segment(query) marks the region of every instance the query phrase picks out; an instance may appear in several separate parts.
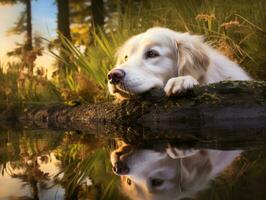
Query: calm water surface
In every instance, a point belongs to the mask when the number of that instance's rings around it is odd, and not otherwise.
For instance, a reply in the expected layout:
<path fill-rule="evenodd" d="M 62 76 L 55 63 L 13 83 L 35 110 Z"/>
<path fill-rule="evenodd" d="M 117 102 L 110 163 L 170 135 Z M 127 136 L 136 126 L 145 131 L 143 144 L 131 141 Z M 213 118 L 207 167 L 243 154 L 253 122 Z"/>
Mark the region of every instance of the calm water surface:
<path fill-rule="evenodd" d="M 0 199 L 41 199 L 45 200 L 56 199 L 133 199 L 157 200 L 178 199 L 235 199 L 252 199 L 261 200 L 266 199 L 266 149 L 263 145 L 240 149 L 231 148 L 230 150 L 181 148 L 176 146 L 165 144 L 157 144 L 149 148 L 139 147 L 127 144 L 121 139 L 107 138 L 95 133 L 87 133 L 66 131 L 27 130 L 19 131 L 1 130 L 0 135 Z"/>

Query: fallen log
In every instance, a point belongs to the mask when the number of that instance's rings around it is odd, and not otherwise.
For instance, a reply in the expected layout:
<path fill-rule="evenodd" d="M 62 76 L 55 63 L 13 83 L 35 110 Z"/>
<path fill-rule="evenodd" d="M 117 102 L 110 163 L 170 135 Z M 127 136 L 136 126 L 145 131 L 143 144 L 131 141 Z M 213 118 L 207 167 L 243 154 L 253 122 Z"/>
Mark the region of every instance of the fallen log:
<path fill-rule="evenodd" d="M 128 100 L 121 103 L 108 103 L 89 104 L 71 107 L 66 105 L 56 104 L 48 105 L 40 107 L 30 107 L 23 110 L 19 117 L 19 121 L 28 121 L 33 123 L 37 126 L 45 128 L 81 129 L 86 129 L 93 124 L 120 126 L 131 127 L 141 126 L 153 130 L 183 130 L 212 129 L 219 128 L 233 130 L 237 128 L 264 128 L 266 120 L 266 82 L 260 81 L 226 81 L 204 86 L 198 86 L 190 90 L 179 96 L 169 98 L 165 97 L 161 91 L 145 94 L 137 99 Z"/>

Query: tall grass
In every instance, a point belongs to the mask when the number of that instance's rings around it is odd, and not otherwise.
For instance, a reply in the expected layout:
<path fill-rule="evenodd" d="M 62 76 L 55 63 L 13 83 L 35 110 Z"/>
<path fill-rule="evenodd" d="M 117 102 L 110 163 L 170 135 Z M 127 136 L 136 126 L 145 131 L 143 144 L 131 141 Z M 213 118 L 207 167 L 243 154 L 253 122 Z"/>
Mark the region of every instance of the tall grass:
<path fill-rule="evenodd" d="M 68 57 L 71 57 L 71 61 L 68 65 L 71 72 L 68 74 L 72 77 L 72 72 L 80 70 L 83 73 L 92 81 L 96 83 L 100 90 L 101 97 L 107 98 L 107 87 L 106 74 L 115 65 L 115 60 L 114 55 L 118 47 L 128 38 L 133 35 L 144 31 L 154 26 L 161 26 L 170 28 L 178 31 L 182 31 L 205 35 L 207 42 L 224 53 L 233 60 L 241 64 L 254 78 L 265 79 L 266 75 L 265 65 L 266 61 L 266 54 L 264 50 L 266 46 L 266 33 L 263 28 L 266 24 L 266 2 L 257 0 L 250 5 L 248 1 L 231 1 L 227 0 L 222 2 L 218 0 L 201 1 L 197 0 L 179 1 L 168 0 L 164 1 L 155 0 L 155 1 L 148 0 L 139 2 L 130 1 L 123 12 L 118 3 L 116 12 L 111 13 L 107 22 L 104 27 L 93 33 L 94 44 L 87 47 L 85 53 L 81 53 L 72 43 L 62 36 L 60 38 L 63 44 L 64 51 Z M 65 62 L 65 58 L 56 55 L 59 61 Z M 74 79 L 70 78 L 71 85 Z"/>
<path fill-rule="evenodd" d="M 8 105 L 11 103 L 37 102 L 44 102 L 59 101 L 61 100 L 61 96 L 58 91 L 55 85 L 51 81 L 46 79 L 46 78 L 39 75 L 29 76 L 26 72 L 24 73 L 21 69 L 21 63 L 7 63 L 7 69 L 8 70 L 4 71 L 5 66 L 4 68 L 3 64 L 0 68 L 0 103 L 3 104 Z"/>

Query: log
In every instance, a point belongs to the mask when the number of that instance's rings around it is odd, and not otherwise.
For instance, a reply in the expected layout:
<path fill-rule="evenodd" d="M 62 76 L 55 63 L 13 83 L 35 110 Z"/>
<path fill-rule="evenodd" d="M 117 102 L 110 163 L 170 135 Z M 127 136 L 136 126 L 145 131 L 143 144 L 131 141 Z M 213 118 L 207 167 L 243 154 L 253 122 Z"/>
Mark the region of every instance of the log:
<path fill-rule="evenodd" d="M 39 106 L 29 106 L 25 108 L 20 112 L 12 112 L 17 114 L 15 117 L 23 126 L 39 128 L 50 128 L 54 129 L 90 131 L 94 133 L 100 133 L 105 136 L 122 137 L 129 142 L 158 140 L 177 140 L 182 143 L 200 140 L 212 141 L 212 139 L 218 140 L 224 143 L 240 141 L 240 138 L 252 139 L 256 139 L 258 135 L 263 139 L 258 141 L 265 141 L 266 125 L 266 82 L 260 81 L 226 81 L 218 83 L 201 86 L 197 86 L 175 97 L 165 97 L 162 90 L 155 90 L 133 99 L 119 103 L 114 103 L 110 102 L 93 104 L 84 104 L 77 106 L 69 106 L 62 104 L 54 104 Z"/>
<path fill-rule="evenodd" d="M 66 128 L 73 126 L 84 127 L 92 123 L 109 124 L 113 124 L 121 126 L 132 126 L 132 125 L 164 128 L 178 128 L 191 128 L 192 126 L 196 128 L 203 127 L 224 126 L 224 122 L 229 126 L 236 126 L 235 122 L 238 120 L 242 127 L 246 125 L 242 122 L 248 121 L 250 122 L 255 120 L 255 124 L 259 125 L 257 120 L 265 120 L 266 116 L 266 82 L 260 81 L 226 81 L 218 83 L 202 86 L 198 86 L 176 97 L 169 98 L 164 96 L 162 91 L 153 91 L 153 93 L 147 93 L 136 99 L 132 99 L 121 103 L 110 103 L 86 104 L 72 107 L 67 105 L 55 104 L 38 107 L 33 106 L 26 109 L 18 117 L 20 121 L 32 121 L 39 125 L 46 124 L 47 127 Z"/>

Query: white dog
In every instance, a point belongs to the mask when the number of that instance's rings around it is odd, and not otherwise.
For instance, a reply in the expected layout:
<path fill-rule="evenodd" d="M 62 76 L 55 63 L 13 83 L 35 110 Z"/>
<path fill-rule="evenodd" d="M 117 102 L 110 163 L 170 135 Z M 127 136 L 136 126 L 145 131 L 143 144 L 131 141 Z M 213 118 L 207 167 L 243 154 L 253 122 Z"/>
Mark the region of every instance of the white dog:
<path fill-rule="evenodd" d="M 116 67 L 109 72 L 108 77 L 108 85 L 110 93 L 120 99 L 130 98 L 133 95 L 140 94 L 156 88 L 164 88 L 165 93 L 169 96 L 177 94 L 198 84 L 205 84 L 223 81 L 224 80 L 249 80 L 251 79 L 241 67 L 204 42 L 202 36 L 192 35 L 185 33 L 181 33 L 165 28 L 152 28 L 144 32 L 131 38 L 118 50 L 117 57 L 118 57 Z"/>
<path fill-rule="evenodd" d="M 174 148 L 169 148 L 165 151 L 159 152 L 153 150 L 135 149 L 130 149 L 130 146 L 125 145 L 111 153 L 111 161 L 114 168 L 114 172 L 121 177 L 122 192 L 131 199 L 136 200 L 176 200 L 195 196 L 197 192 L 206 188 L 209 182 L 217 176 L 221 172 L 232 163 L 235 158 L 240 155 L 241 151 L 234 151 L 202 150 L 182 150 Z"/>

